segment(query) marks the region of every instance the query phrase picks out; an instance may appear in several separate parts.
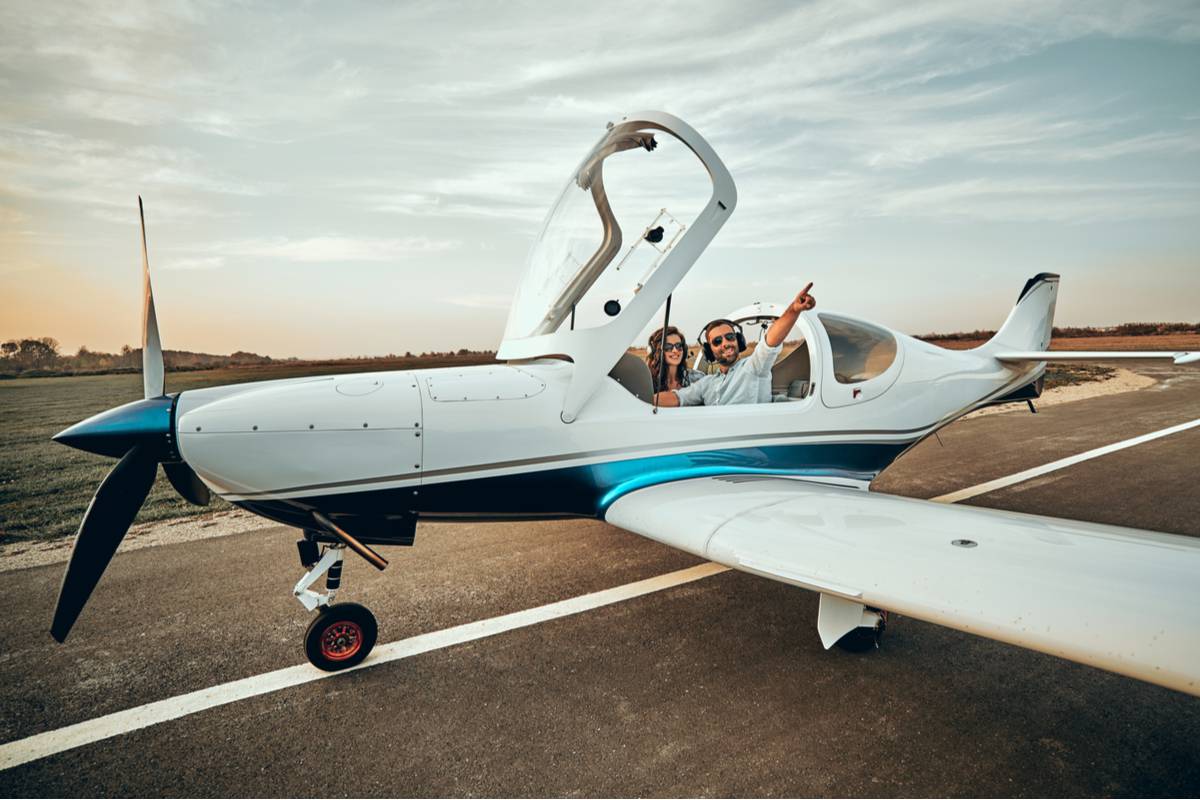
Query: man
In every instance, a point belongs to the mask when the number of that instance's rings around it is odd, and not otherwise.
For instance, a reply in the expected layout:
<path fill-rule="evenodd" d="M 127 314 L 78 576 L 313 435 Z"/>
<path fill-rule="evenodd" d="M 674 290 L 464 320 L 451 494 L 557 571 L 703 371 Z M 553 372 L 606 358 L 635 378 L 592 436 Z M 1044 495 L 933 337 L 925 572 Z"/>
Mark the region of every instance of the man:
<path fill-rule="evenodd" d="M 719 371 L 701 378 L 690 385 L 676 390 L 659 392 L 656 397 L 659 406 L 666 407 L 701 405 L 720 405 L 769 402 L 771 395 L 771 368 L 780 354 L 785 337 L 793 327 L 800 313 L 815 307 L 815 298 L 808 294 L 813 284 L 809 282 L 779 318 L 772 324 L 749 358 L 740 361 L 739 335 L 728 320 L 715 320 L 704 327 L 702 338 L 710 347 Z"/>

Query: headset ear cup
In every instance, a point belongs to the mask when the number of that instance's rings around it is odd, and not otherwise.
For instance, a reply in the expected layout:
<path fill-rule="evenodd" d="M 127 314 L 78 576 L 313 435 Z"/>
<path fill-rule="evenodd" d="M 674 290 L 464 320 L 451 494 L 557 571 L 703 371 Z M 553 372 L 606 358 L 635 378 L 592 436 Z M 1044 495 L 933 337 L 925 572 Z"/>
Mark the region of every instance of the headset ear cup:
<path fill-rule="evenodd" d="M 746 339 L 743 332 L 740 327 L 737 330 L 737 340 L 739 349 L 739 353 L 744 352 L 747 348 L 747 344 Z"/>

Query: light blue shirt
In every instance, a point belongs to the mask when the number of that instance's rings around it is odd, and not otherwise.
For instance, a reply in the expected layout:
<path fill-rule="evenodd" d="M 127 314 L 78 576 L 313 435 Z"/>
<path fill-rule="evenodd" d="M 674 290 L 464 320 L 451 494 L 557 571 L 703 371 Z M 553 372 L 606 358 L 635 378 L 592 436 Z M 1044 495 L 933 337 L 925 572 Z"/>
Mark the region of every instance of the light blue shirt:
<path fill-rule="evenodd" d="M 763 341 L 759 341 L 749 358 L 740 359 L 725 372 L 719 371 L 704 377 L 688 386 L 674 391 L 682 406 L 771 403 L 771 369 L 782 350 L 782 343 L 771 348 Z"/>

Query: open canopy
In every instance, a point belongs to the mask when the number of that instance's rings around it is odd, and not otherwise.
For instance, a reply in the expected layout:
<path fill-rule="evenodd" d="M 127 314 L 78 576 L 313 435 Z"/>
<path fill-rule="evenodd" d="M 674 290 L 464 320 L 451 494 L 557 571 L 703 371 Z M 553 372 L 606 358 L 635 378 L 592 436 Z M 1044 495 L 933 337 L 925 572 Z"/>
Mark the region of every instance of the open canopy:
<path fill-rule="evenodd" d="M 725 166 L 703 139 L 680 119 L 658 112 L 642 112 L 611 125 L 569 177 L 531 249 L 526 271 L 515 294 L 499 356 L 507 360 L 566 354 L 577 366 L 564 408 L 564 419 L 572 418 L 637 335 L 659 309 L 731 213 L 736 202 L 736 190 Z"/>

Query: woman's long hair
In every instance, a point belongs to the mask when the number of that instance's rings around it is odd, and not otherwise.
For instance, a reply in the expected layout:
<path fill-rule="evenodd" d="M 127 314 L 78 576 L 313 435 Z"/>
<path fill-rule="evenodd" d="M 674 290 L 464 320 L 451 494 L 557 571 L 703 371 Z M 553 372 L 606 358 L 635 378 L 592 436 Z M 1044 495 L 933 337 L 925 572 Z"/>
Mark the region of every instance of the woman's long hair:
<path fill-rule="evenodd" d="M 680 330 L 673 326 L 668 326 L 665 330 L 661 328 L 652 333 L 649 339 L 646 360 L 652 376 L 655 392 L 664 391 L 668 385 L 668 371 L 671 367 L 662 357 L 662 344 L 666 336 L 677 335 L 684 344 L 683 357 L 678 365 L 674 368 L 676 378 L 680 386 L 687 386 L 690 382 L 688 375 L 687 363 L 690 352 L 687 348 L 686 339 Z M 660 362 L 663 367 L 660 374 Z"/>

